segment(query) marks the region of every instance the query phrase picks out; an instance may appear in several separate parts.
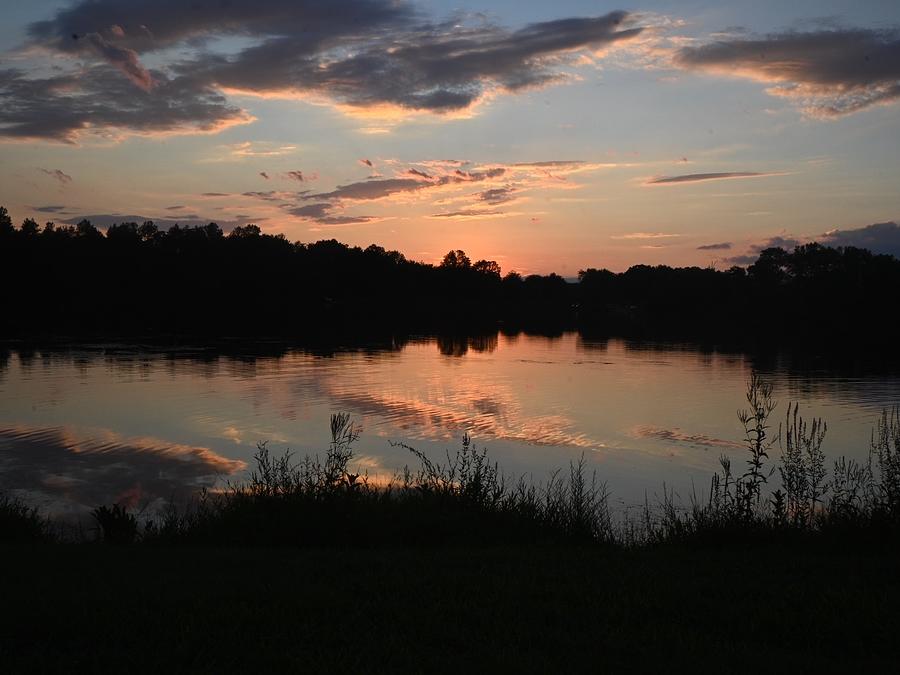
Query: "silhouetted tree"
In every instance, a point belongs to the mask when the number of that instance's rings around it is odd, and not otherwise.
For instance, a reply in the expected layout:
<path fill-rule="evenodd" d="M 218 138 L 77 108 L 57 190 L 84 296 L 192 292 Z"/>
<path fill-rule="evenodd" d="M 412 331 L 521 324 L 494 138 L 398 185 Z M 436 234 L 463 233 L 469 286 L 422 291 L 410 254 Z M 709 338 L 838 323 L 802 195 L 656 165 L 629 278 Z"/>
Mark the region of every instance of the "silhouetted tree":
<path fill-rule="evenodd" d="M 217 240 L 222 239 L 224 235 L 221 229 L 217 223 L 211 222 L 206 226 L 205 231 L 207 238 L 211 240 Z"/>
<path fill-rule="evenodd" d="M 790 274 L 789 260 L 791 256 L 784 249 L 776 247 L 766 249 L 761 252 L 756 262 L 748 268 L 748 275 L 766 284 L 782 284 L 788 281 Z"/>
<path fill-rule="evenodd" d="M 499 279 L 501 275 L 501 267 L 496 261 L 479 260 L 472 266 L 475 271 L 483 274 L 495 276 Z"/>
<path fill-rule="evenodd" d="M 111 225 L 107 230 L 106 235 L 109 240 L 113 242 L 120 243 L 131 244 L 140 240 L 140 236 L 138 233 L 138 227 L 136 223 L 130 222 L 129 223 L 115 224 Z"/>
<path fill-rule="evenodd" d="M 13 236 L 15 229 L 12 220 L 6 208 L 0 205 L 0 238 Z"/>
<path fill-rule="evenodd" d="M 249 225 L 235 227 L 230 234 L 229 237 L 237 239 L 243 238 L 258 237 L 260 236 L 261 232 L 260 228 L 254 224 L 247 224 Z"/>
<path fill-rule="evenodd" d="M 468 269 L 471 265 L 471 261 L 463 250 L 450 250 L 444 257 L 440 267 L 452 269 Z"/>
<path fill-rule="evenodd" d="M 21 234 L 28 237 L 36 236 L 39 232 L 39 227 L 37 222 L 31 218 L 26 218 L 22 223 L 20 230 Z"/>
<path fill-rule="evenodd" d="M 102 237 L 102 235 L 98 229 L 87 219 L 82 219 L 76 226 L 76 236 L 80 238 L 95 240 Z"/>
<path fill-rule="evenodd" d="M 145 221 L 137 230 L 140 239 L 145 242 L 153 241 L 159 233 L 159 227 L 152 221 Z"/>

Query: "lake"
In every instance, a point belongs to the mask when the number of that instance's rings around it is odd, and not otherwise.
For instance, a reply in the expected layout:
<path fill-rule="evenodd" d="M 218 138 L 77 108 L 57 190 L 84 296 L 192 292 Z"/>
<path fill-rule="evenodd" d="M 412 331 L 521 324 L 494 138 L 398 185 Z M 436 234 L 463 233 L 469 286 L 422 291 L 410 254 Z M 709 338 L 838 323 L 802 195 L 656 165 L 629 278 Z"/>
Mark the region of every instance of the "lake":
<path fill-rule="evenodd" d="M 170 500 L 184 501 L 201 488 L 216 488 L 243 476 L 260 441 L 277 453 L 290 449 L 301 455 L 327 447 L 330 413 L 348 411 L 362 428 L 354 463 L 374 481 L 386 481 L 414 457 L 396 442 L 409 444 L 438 460 L 456 449 L 466 431 L 512 479 L 524 475 L 538 482 L 582 456 L 608 486 L 614 506 L 629 507 L 662 494 L 664 485 L 686 498 L 693 489 L 704 492 L 723 452 L 742 466 L 742 430 L 735 413 L 743 406 L 747 379 L 755 369 L 772 382 L 779 405 L 772 418 L 774 428 L 783 419 L 788 401 L 799 402 L 802 415 L 827 419 L 826 454 L 865 458 L 872 426 L 883 408 L 900 402 L 900 375 L 888 367 L 834 364 L 782 354 L 762 356 L 675 344 L 587 339 L 574 332 L 555 337 L 497 334 L 472 338 L 422 338 L 364 348 L 306 349 L 267 345 L 217 350 L 99 345 L 47 349 L 0 349 L 0 491 L 15 494 L 59 517 L 81 517 L 96 505 L 117 502 L 150 511 Z"/>

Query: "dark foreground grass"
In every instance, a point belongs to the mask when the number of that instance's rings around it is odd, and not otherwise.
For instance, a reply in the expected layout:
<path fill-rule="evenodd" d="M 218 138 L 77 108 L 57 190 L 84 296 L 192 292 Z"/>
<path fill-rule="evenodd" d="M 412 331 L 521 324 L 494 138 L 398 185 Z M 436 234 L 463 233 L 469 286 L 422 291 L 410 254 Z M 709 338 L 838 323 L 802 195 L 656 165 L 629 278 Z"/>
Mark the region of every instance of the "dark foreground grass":
<path fill-rule="evenodd" d="M 6 673 L 31 672 L 513 672 L 892 672 L 900 660 L 900 554 L 828 548 L 768 546 L 722 550 L 673 546 L 626 551 L 594 548 L 414 549 L 345 550 L 309 549 L 118 547 L 83 544 L 0 549 L 4 565 L 0 641 L 0 660 Z"/>

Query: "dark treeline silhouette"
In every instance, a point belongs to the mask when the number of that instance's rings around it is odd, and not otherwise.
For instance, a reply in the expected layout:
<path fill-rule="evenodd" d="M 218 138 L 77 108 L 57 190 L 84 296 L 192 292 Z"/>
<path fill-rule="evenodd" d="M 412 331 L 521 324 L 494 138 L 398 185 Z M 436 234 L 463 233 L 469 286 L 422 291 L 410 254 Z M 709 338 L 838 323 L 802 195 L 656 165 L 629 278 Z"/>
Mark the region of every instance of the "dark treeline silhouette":
<path fill-rule="evenodd" d="M 5 208 L 0 207 L 0 278 L 4 297 L 0 337 L 181 336 L 226 337 L 255 336 L 301 337 L 439 331 L 463 334 L 504 325 L 552 332 L 577 327 L 590 334 L 780 341 L 792 337 L 830 341 L 861 337 L 887 342 L 899 336 L 889 317 L 900 287 L 900 260 L 855 248 L 830 248 L 810 243 L 791 252 L 767 248 L 747 270 L 637 265 L 622 273 L 593 269 L 581 270 L 577 284 L 555 274 L 522 276 L 513 271 L 504 275 L 496 261 L 471 261 L 462 250 L 449 251 L 440 265 L 421 263 L 373 244 L 365 249 L 328 240 L 305 244 L 262 233 L 256 224 L 238 227 L 226 235 L 217 224 L 161 230 L 151 222 L 113 224 L 104 234 L 85 219 L 74 226 L 40 225 L 28 218 L 16 229 Z"/>
<path fill-rule="evenodd" d="M 854 247 L 833 248 L 810 242 L 789 252 L 781 248 L 766 248 L 747 269 L 735 266 L 725 271 L 697 267 L 679 268 L 637 265 L 618 275 L 607 270 L 590 269 L 579 272 L 579 319 L 582 327 L 642 335 L 679 335 L 687 337 L 779 342 L 793 339 L 820 342 L 864 341 L 891 345 L 900 333 L 889 316 L 900 292 L 900 260 Z"/>

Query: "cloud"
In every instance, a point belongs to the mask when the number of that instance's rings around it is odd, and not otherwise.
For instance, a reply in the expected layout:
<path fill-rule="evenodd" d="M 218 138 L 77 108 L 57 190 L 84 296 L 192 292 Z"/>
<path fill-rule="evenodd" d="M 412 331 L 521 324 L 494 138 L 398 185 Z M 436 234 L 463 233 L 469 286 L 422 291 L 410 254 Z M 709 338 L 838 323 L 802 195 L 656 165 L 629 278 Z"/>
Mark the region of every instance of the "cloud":
<path fill-rule="evenodd" d="M 299 217 L 312 219 L 315 220 L 325 217 L 333 207 L 330 203 L 317 203 L 293 208 L 289 212 Z"/>
<path fill-rule="evenodd" d="M 601 17 L 566 19 L 534 24 L 513 32 L 491 25 L 465 26 L 457 23 L 408 25 L 408 21 L 390 25 L 388 30 L 378 32 L 369 27 L 365 33 L 318 35 L 303 41 L 281 31 L 227 59 L 215 54 L 202 55 L 192 62 L 178 65 L 180 71 L 225 90 L 260 96 L 317 97 L 335 103 L 349 112 L 402 110 L 447 113 L 465 110 L 491 94 L 516 92 L 565 80 L 560 65 L 573 62 L 573 52 L 629 40 L 641 33 L 624 12 L 614 12 Z"/>
<path fill-rule="evenodd" d="M 674 233 L 646 232 L 636 232 L 620 235 L 614 235 L 610 237 L 611 239 L 624 240 L 639 240 L 677 238 L 683 235 Z"/>
<path fill-rule="evenodd" d="M 310 192 L 308 190 L 300 191 L 284 191 L 268 190 L 266 191 L 248 191 L 240 194 L 241 196 L 248 197 L 270 202 L 282 202 L 292 200 L 301 199 Z"/>
<path fill-rule="evenodd" d="M 749 246 L 747 253 L 723 259 L 726 262 L 738 265 L 748 265 L 756 262 L 761 252 L 768 248 L 780 248 L 790 251 L 806 243 L 817 242 L 823 245 L 833 247 L 853 247 L 866 249 L 874 253 L 892 255 L 900 259 L 900 225 L 894 222 L 885 222 L 854 229 L 842 230 L 832 230 L 817 236 L 798 238 L 787 236 L 775 236 Z M 707 247 L 698 247 L 698 250 L 720 250 Z"/>
<path fill-rule="evenodd" d="M 248 141 L 222 146 L 221 146 L 227 153 L 229 157 L 236 159 L 254 158 L 261 157 L 275 157 L 288 155 L 296 151 L 297 147 L 293 145 L 282 145 L 278 146 L 268 142 L 257 142 Z"/>
<path fill-rule="evenodd" d="M 165 209 L 170 211 L 181 210 L 185 208 L 185 206 L 183 205 L 175 205 L 171 206 L 165 207 Z"/>
<path fill-rule="evenodd" d="M 554 171 L 564 177 L 596 170 L 608 165 L 585 162 L 562 161 L 510 164 L 478 165 L 462 160 L 422 160 L 411 165 L 387 158 L 381 164 L 393 168 L 394 176 L 371 176 L 365 180 L 339 185 L 327 191 L 264 191 L 244 192 L 243 196 L 276 203 L 290 215 L 328 225 L 344 225 L 373 222 L 377 217 L 370 215 L 352 215 L 344 212 L 356 205 L 372 202 L 402 202 L 431 200 L 432 205 L 456 204 L 450 212 L 433 214 L 437 218 L 491 216 L 508 216 L 513 214 L 485 208 L 508 203 L 535 189 L 571 190 L 580 188 L 579 182 L 547 177 L 547 167 L 554 166 Z M 481 187 L 477 193 L 470 190 L 473 186 Z"/>
<path fill-rule="evenodd" d="M 59 169 L 55 169 L 51 170 L 50 169 L 40 168 L 39 171 L 55 179 L 61 183 L 59 184 L 65 185 L 71 183 L 73 180 L 72 176 L 65 173 Z"/>
<path fill-rule="evenodd" d="M 68 208 L 65 206 L 56 206 L 52 205 L 50 206 L 31 207 L 34 211 L 42 213 L 57 213 L 65 211 Z"/>
<path fill-rule="evenodd" d="M 427 181 L 432 181 L 434 177 L 427 173 L 413 168 L 407 170 L 406 174 L 414 177 L 423 179 Z"/>
<path fill-rule="evenodd" d="M 729 250 L 733 247 L 731 242 L 723 242 L 721 243 L 717 243 L 702 245 L 697 247 L 697 250 L 704 251 L 712 251 Z"/>
<path fill-rule="evenodd" d="M 493 188 L 477 194 L 477 199 L 491 205 L 498 205 L 512 201 L 515 199 L 516 190 L 511 187 L 502 187 L 498 188 Z"/>
<path fill-rule="evenodd" d="M 408 2 L 392 0 L 340 0 L 332 2 L 309 0 L 231 0 L 224 2 L 197 1 L 186 6 L 183 0 L 81 0 L 57 11 L 51 19 L 30 24 L 29 32 L 34 42 L 51 45 L 61 52 L 77 53 L 83 49 L 71 36 L 93 31 L 105 33 L 108 38 L 118 37 L 121 45 L 142 52 L 156 51 L 187 43 L 196 44 L 215 36 L 308 35 L 308 41 L 317 45 L 323 39 L 354 35 L 390 24 L 401 24 L 411 22 L 415 14 Z"/>
<path fill-rule="evenodd" d="M 750 245 L 748 253 L 727 258 L 723 261 L 737 265 L 746 265 L 753 264 L 758 258 L 761 252 L 769 248 L 781 248 L 788 251 L 792 250 L 803 243 L 801 240 L 791 237 L 778 236 L 771 237 L 760 243 Z"/>
<path fill-rule="evenodd" d="M 267 172 L 263 171 L 262 171 L 257 174 L 266 180 L 269 180 L 270 178 L 269 174 Z"/>
<path fill-rule="evenodd" d="M 808 116 L 830 118 L 849 114 L 880 104 L 896 102 L 900 97 L 900 31 L 850 28 L 837 28 L 807 32 L 787 32 L 751 39 L 740 37 L 727 38 L 702 45 L 682 47 L 674 56 L 675 65 L 688 70 L 704 71 L 729 77 L 743 77 L 771 85 L 766 92 L 793 100 Z"/>
<path fill-rule="evenodd" d="M 504 215 L 502 212 L 486 209 L 467 209 L 454 212 L 442 213 L 434 214 L 429 217 L 433 218 L 464 219 L 479 218 Z"/>
<path fill-rule="evenodd" d="M 900 226 L 895 222 L 884 222 L 870 225 L 862 228 L 846 230 L 832 230 L 821 236 L 818 240 L 822 244 L 835 247 L 844 247 L 848 246 L 868 249 L 875 253 L 892 255 L 900 259 Z"/>
<path fill-rule="evenodd" d="M 345 112 L 396 120 L 411 112 L 438 114 L 466 112 L 488 98 L 570 80 L 569 70 L 586 54 L 595 55 L 637 38 L 644 30 L 628 12 L 616 11 L 598 17 L 576 17 L 531 24 L 513 31 L 474 16 L 436 21 L 404 0 L 230 0 L 226 2 L 194 2 L 187 9 L 182 0 L 81 0 L 29 26 L 29 48 L 67 56 L 70 64 L 85 63 L 66 72 L 64 87 L 49 78 L 18 73 L 3 95 L 29 114 L 0 116 L 0 127 L 7 136 L 69 140 L 82 133 L 111 128 L 120 133 L 214 130 L 250 119 L 248 114 L 229 106 L 223 95 L 231 93 L 263 97 L 287 97 L 332 104 Z M 117 85 L 98 73 L 110 74 L 148 97 L 129 101 Z M 159 69 L 148 69 L 140 59 L 151 53 Z M 63 115 L 64 104 L 74 98 L 77 104 L 70 116 Z M 51 105 L 43 115 L 37 100 L 47 100 Z M 85 115 L 89 99 L 99 114 Z"/>
<path fill-rule="evenodd" d="M 137 54 L 134 50 L 112 44 L 98 33 L 87 33 L 83 38 L 94 50 L 98 54 L 109 63 L 122 72 L 132 82 L 141 89 L 149 92 L 156 83 L 150 73 L 140 62 Z M 79 39 L 78 35 L 73 35 L 73 39 Z M 121 34 L 122 29 L 116 26 Z"/>
<path fill-rule="evenodd" d="M 311 195 L 309 199 L 332 200 L 352 200 L 363 201 L 380 199 L 401 192 L 410 192 L 426 188 L 429 184 L 415 179 L 392 178 L 358 182 L 339 186 L 333 191 Z"/>
<path fill-rule="evenodd" d="M 0 138 L 24 140 L 41 139 L 74 144 L 83 133 L 96 133 L 113 139 L 124 133 L 147 135 L 185 133 L 213 133 L 233 125 L 247 123 L 253 119 L 248 114 L 228 104 L 224 95 L 209 87 L 181 78 L 170 78 L 160 72 L 155 74 L 156 85 L 151 92 L 137 89 L 108 66 L 98 65 L 73 73 L 65 73 L 47 77 L 29 77 L 19 70 L 0 70 L 0 98 L 4 103 L 0 108 Z"/>
<path fill-rule="evenodd" d="M 296 181 L 301 183 L 311 181 L 318 179 L 318 174 L 314 173 L 310 174 L 304 174 L 304 172 L 299 170 L 293 170 L 285 173 L 282 175 L 287 179 Z"/>
<path fill-rule="evenodd" d="M 295 216 L 306 220 L 310 220 L 323 225 L 348 225 L 369 223 L 375 219 L 370 216 L 333 215 L 333 211 L 335 206 L 329 203 L 316 203 L 302 206 L 292 207 L 287 209 L 288 213 Z"/>
<path fill-rule="evenodd" d="M 361 159 L 357 161 L 360 163 L 360 164 L 369 168 L 374 168 L 373 162 L 371 160 L 367 159 Z"/>
<path fill-rule="evenodd" d="M 746 172 L 718 172 L 716 173 L 700 173 L 659 177 L 646 181 L 645 185 L 663 185 L 687 183 L 729 179 L 750 178 L 771 176 L 780 174 L 774 173 Z"/>

